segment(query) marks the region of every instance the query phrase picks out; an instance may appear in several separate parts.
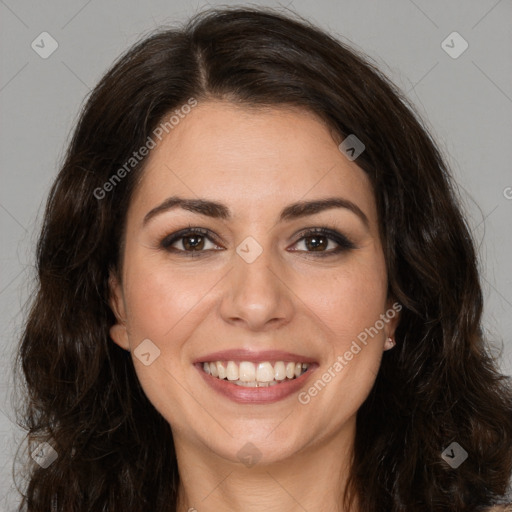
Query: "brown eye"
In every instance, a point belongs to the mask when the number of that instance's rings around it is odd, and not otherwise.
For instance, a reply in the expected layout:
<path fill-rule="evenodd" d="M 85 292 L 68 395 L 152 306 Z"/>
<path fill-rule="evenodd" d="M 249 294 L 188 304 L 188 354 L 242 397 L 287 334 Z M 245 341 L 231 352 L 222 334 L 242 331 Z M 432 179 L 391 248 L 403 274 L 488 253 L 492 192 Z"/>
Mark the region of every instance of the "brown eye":
<path fill-rule="evenodd" d="M 322 251 L 328 247 L 330 240 L 326 237 L 322 235 L 313 235 L 306 237 L 304 237 L 305 245 L 308 250 L 317 251 Z"/>
<path fill-rule="evenodd" d="M 325 228 L 315 228 L 302 233 L 301 232 L 302 237 L 293 245 L 302 244 L 305 249 L 293 249 L 302 252 L 315 252 L 319 256 L 327 256 L 337 254 L 341 252 L 356 248 L 356 246 L 347 238 L 339 232 L 330 230 Z"/>
<path fill-rule="evenodd" d="M 198 253 L 208 252 L 212 250 L 218 250 L 219 246 L 212 241 L 213 237 L 209 231 L 202 228 L 189 228 L 172 234 L 165 237 L 160 243 L 161 247 L 171 252 L 181 253 L 185 254 L 190 253 Z"/>
<path fill-rule="evenodd" d="M 182 237 L 181 236 L 182 244 L 185 250 L 203 250 L 205 243 L 205 238 L 201 235 L 190 235 Z"/>

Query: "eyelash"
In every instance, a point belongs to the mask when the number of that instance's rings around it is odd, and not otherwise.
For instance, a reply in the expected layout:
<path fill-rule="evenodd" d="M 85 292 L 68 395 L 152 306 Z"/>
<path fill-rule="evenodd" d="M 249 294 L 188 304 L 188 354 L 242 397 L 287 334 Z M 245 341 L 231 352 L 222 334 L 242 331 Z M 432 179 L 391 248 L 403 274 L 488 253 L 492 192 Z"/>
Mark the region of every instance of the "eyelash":
<path fill-rule="evenodd" d="M 334 230 L 323 228 L 310 228 L 299 233 L 300 237 L 293 245 L 306 238 L 317 235 L 321 235 L 338 244 L 337 248 L 326 251 L 300 251 L 294 250 L 294 252 L 305 252 L 309 254 L 314 254 L 315 257 L 328 257 L 337 255 L 342 252 L 348 251 L 356 248 L 356 245 L 352 242 L 344 235 Z M 166 236 L 161 240 L 160 245 L 165 250 L 188 257 L 199 257 L 212 250 L 188 251 L 171 247 L 175 242 L 192 235 L 199 235 L 206 238 L 217 245 L 221 245 L 215 241 L 215 237 L 212 232 L 207 229 L 189 226 L 188 228 L 179 231 Z"/>

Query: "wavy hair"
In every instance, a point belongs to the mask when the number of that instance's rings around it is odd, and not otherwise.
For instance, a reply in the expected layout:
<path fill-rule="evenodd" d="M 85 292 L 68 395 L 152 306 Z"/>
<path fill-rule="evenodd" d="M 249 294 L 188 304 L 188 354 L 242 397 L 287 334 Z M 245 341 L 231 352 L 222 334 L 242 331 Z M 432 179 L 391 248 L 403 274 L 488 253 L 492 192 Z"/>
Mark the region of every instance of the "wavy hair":
<path fill-rule="evenodd" d="M 373 184 L 388 275 L 389 293 L 404 306 L 396 333 L 397 348 L 384 354 L 373 388 L 357 414 L 357 428 L 352 465 L 344 500 L 348 506 L 356 496 L 362 512 L 480 511 L 505 499 L 512 470 L 512 391 L 509 379 L 502 374 L 481 329 L 482 297 L 475 247 L 446 163 L 413 106 L 369 58 L 302 18 L 269 9 L 236 7 L 204 10 L 179 27 L 165 27 L 146 35 L 116 61 L 87 98 L 47 201 L 37 249 L 37 288 L 28 311 L 16 359 L 26 386 L 18 422 L 26 431 L 30 452 L 45 440 L 59 455 L 46 469 L 26 456 L 26 480 L 20 512 L 112 512 L 175 511 L 179 478 L 171 427 L 153 406 L 140 387 L 130 355 L 110 340 L 109 328 L 116 320 L 109 306 L 108 270 L 120 271 L 127 206 L 147 161 L 144 157 L 104 194 L 106 182 L 144 145 L 159 123 L 191 98 L 228 100 L 249 108 L 292 106 L 316 113 L 340 141 L 353 133 L 367 146 L 356 161 Z M 461 466 L 453 470 L 440 455 L 455 440 L 470 454 Z"/>

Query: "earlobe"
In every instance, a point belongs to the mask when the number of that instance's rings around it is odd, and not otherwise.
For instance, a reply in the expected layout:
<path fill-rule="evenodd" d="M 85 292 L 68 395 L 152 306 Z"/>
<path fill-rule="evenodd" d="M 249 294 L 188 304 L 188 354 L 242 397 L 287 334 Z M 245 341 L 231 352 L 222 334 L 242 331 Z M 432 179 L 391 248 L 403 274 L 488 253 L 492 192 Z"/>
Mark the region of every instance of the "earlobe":
<path fill-rule="evenodd" d="M 122 348 L 130 352 L 130 347 L 126 327 L 127 326 L 119 324 L 115 324 L 110 327 L 110 336 L 115 343 Z"/>
<path fill-rule="evenodd" d="M 110 335 L 113 341 L 122 348 L 128 351 L 130 350 L 129 340 L 128 337 L 122 288 L 116 275 L 111 271 L 109 274 L 109 305 L 116 318 L 116 323 L 110 327 Z"/>
<path fill-rule="evenodd" d="M 395 332 L 400 320 L 400 312 L 402 309 L 402 305 L 397 301 L 388 300 L 388 308 L 386 312 L 386 315 L 389 319 L 386 331 L 386 340 L 384 344 L 384 350 L 389 350 L 395 347 L 396 343 L 395 336 Z"/>
<path fill-rule="evenodd" d="M 393 337 L 388 337 L 385 342 L 384 346 L 384 350 L 389 350 L 393 348 L 396 344 L 396 342 Z"/>

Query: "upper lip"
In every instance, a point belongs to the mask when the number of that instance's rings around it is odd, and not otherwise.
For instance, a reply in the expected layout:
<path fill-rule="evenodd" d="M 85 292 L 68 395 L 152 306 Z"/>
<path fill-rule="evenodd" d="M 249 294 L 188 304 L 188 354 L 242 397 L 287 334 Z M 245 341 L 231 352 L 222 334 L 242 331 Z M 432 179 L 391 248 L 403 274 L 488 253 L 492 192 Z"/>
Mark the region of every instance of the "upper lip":
<path fill-rule="evenodd" d="M 283 351 L 274 350 L 252 351 L 245 349 L 231 349 L 207 354 L 198 358 L 193 361 L 195 363 L 200 363 L 218 361 L 248 361 L 252 362 L 273 361 L 290 361 L 308 363 L 315 363 L 316 361 L 310 357 L 304 355 Z"/>

